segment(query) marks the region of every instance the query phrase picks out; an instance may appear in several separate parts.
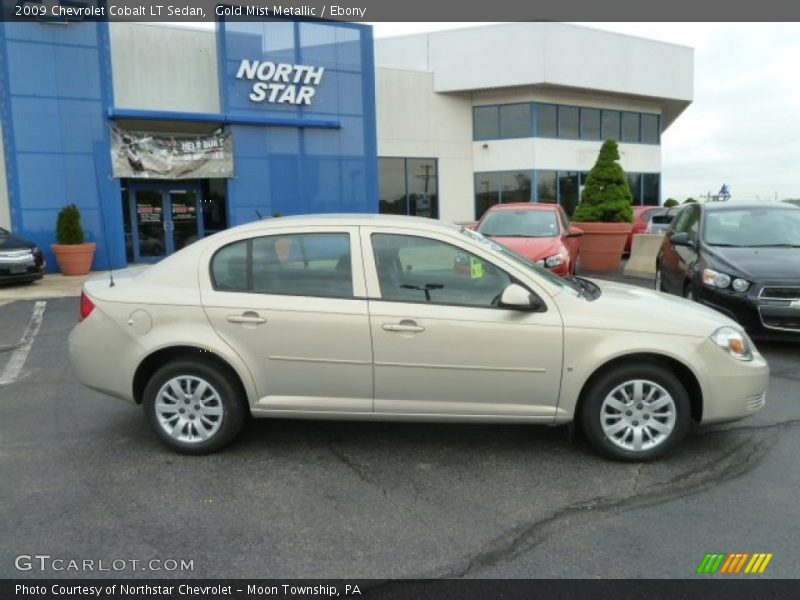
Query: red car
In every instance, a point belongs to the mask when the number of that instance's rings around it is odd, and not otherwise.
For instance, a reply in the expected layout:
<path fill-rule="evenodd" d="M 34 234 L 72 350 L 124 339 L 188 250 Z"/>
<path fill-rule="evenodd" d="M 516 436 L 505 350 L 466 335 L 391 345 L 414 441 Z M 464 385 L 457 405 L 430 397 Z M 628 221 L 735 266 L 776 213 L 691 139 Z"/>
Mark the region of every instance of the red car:
<path fill-rule="evenodd" d="M 570 227 L 568 218 L 562 207 L 554 204 L 536 203 L 509 203 L 496 205 L 487 210 L 474 227 L 477 231 L 520 254 L 543 265 L 559 276 L 574 275 L 579 252 L 579 237 L 583 235 L 583 231 L 576 227 Z"/>
<path fill-rule="evenodd" d="M 646 229 L 651 217 L 655 214 L 664 210 L 663 207 L 648 205 L 642 206 L 633 206 L 634 216 L 633 225 L 631 231 L 628 235 L 624 251 L 626 253 L 630 253 L 632 244 L 633 236 L 637 234 L 642 234 L 646 232 Z"/>

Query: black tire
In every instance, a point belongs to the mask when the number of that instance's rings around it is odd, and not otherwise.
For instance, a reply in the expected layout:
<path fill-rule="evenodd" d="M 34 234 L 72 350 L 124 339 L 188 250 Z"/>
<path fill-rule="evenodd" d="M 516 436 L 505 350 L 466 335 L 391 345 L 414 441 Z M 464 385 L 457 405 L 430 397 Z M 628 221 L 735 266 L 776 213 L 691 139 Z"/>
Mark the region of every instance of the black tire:
<path fill-rule="evenodd" d="M 207 361 L 180 359 L 164 365 L 155 372 L 146 385 L 143 395 L 143 405 L 147 418 L 158 437 L 168 446 L 179 453 L 196 455 L 216 452 L 229 444 L 238 435 L 248 412 L 239 387 L 228 373 L 213 363 Z M 215 432 L 203 441 L 185 441 L 176 439 L 169 434 L 162 425 L 156 411 L 156 402 L 159 392 L 167 383 L 177 377 L 195 378 L 206 382 L 219 397 L 219 401 L 213 401 L 215 406 L 220 405 L 222 410 L 221 422 Z"/>
<path fill-rule="evenodd" d="M 690 401 L 687 391 L 675 374 L 667 368 L 655 363 L 644 362 L 639 364 L 617 367 L 593 381 L 583 400 L 578 417 L 583 431 L 592 446 L 602 454 L 616 460 L 632 462 L 644 462 L 656 459 L 668 453 L 678 445 L 688 432 L 691 419 Z M 672 398 L 675 409 L 675 420 L 673 429 L 659 444 L 651 448 L 637 451 L 629 450 L 619 446 L 606 435 L 601 424 L 601 408 L 607 396 L 618 386 L 632 380 L 645 380 L 661 386 Z"/>

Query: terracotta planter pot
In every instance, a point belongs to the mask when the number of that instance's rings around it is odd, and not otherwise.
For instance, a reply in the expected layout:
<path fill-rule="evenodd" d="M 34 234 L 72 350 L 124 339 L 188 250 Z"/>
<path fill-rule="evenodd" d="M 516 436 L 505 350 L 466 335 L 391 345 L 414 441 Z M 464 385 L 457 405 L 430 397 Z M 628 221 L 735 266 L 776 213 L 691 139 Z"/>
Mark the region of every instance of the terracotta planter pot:
<path fill-rule="evenodd" d="M 580 260 L 582 268 L 589 271 L 613 271 L 619 269 L 622 255 L 628 234 L 632 228 L 632 223 L 620 223 L 583 222 L 575 224 L 584 231 L 584 235 L 580 238 Z"/>
<path fill-rule="evenodd" d="M 83 243 L 85 244 L 70 245 L 52 244 L 51 248 L 56 258 L 61 273 L 66 276 L 72 276 L 85 275 L 90 272 L 96 248 L 96 243 Z"/>

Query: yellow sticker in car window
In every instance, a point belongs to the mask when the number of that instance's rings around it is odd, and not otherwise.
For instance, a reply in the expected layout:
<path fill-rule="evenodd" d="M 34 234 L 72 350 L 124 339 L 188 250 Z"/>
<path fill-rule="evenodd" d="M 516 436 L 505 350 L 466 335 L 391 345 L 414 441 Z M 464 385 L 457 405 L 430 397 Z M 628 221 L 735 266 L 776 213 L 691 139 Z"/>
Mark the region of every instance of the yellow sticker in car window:
<path fill-rule="evenodd" d="M 470 257 L 470 270 L 472 279 L 476 279 L 483 278 L 484 276 L 483 264 L 481 260 L 475 257 Z"/>

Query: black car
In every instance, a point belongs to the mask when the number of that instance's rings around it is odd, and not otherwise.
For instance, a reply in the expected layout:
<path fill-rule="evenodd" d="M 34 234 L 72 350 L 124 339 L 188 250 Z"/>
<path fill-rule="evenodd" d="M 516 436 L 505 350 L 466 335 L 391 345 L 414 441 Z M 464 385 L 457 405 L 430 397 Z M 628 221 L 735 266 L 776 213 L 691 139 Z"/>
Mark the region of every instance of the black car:
<path fill-rule="evenodd" d="M 665 236 L 656 264 L 656 289 L 698 301 L 738 321 L 752 337 L 800 340 L 800 208 L 783 203 L 744 204 L 731 202 L 705 203 L 681 207 Z"/>
<path fill-rule="evenodd" d="M 16 236 L 0 227 L 0 284 L 8 283 L 29 282 L 42 278 L 46 266 L 44 257 L 41 251 L 34 243 Z"/>

